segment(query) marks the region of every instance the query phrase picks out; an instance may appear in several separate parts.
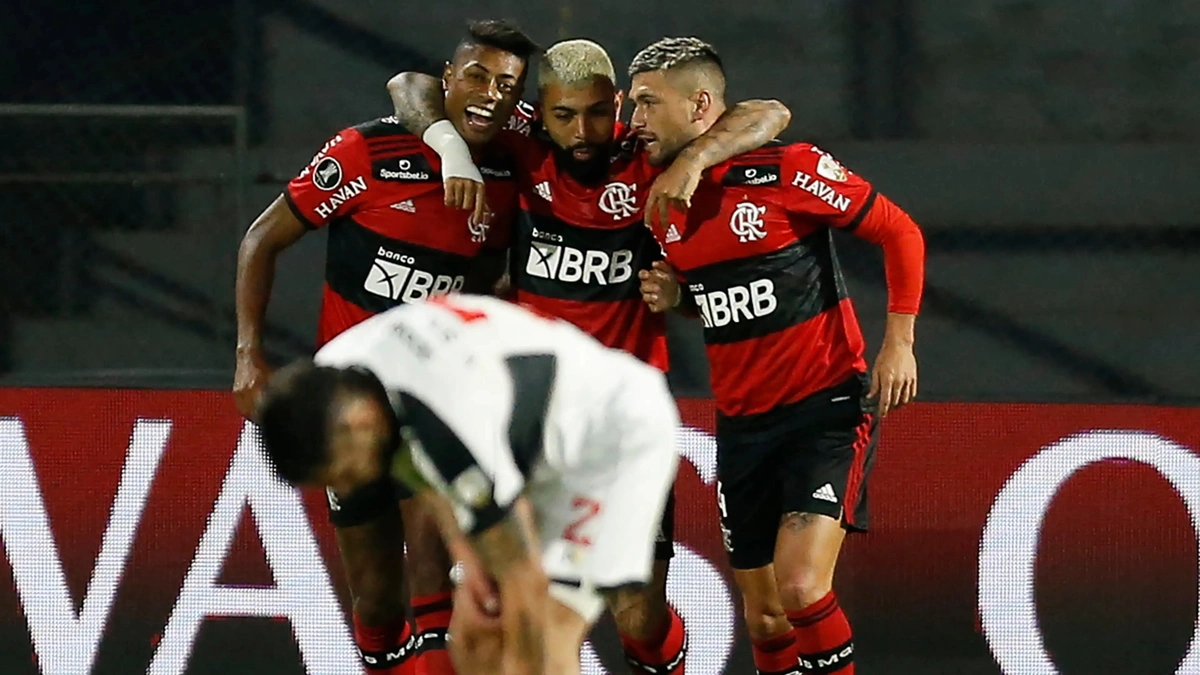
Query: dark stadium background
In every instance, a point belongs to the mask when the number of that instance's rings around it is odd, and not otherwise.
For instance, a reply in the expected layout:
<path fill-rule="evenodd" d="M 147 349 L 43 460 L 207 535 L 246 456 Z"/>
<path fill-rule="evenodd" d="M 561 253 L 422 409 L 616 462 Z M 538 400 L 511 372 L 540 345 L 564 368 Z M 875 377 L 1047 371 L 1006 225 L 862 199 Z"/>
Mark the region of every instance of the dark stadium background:
<path fill-rule="evenodd" d="M 1011 473 L 1046 444 L 1092 429 L 1147 430 L 1192 449 L 1200 444 L 1200 94 L 1200 4 L 1186 0 L 762 0 L 752 3 L 652 0 L 459 0 L 443 3 L 330 0 L 199 0 L 56 3 L 8 0 L 0 30 L 0 388 L 0 418 L 15 416 L 30 432 L 30 449 L 77 610 L 87 587 L 131 426 L 138 416 L 188 417 L 192 399 L 158 404 L 151 390 L 226 390 L 232 373 L 232 287 L 237 242 L 248 224 L 335 130 L 388 112 L 383 83 L 397 70 L 437 71 L 467 18 L 515 17 L 541 42 L 586 35 L 607 46 L 620 70 L 638 48 L 665 34 L 696 34 L 716 44 L 727 62 L 733 97 L 779 97 L 794 111 L 786 139 L 817 141 L 911 212 L 927 234 L 928 278 L 917 340 L 923 405 L 897 415 L 881 446 L 877 531 L 849 545 L 838 585 L 857 628 L 863 673 L 996 673 L 976 608 L 976 558 L 988 508 Z M 1046 647 L 1063 673 L 1171 673 L 1184 656 L 1196 617 L 1196 546 L 1187 511 L 1165 478 L 1143 464 L 1106 461 L 1064 484 L 1045 520 L 1037 571 L 1039 617 Z M 178 536 L 139 531 L 133 559 L 145 567 L 119 587 L 94 672 L 125 673 L 145 669 L 202 528 Z M 301 672 L 286 623 L 233 619 L 206 624 L 188 673 Z M 317 233 L 284 256 L 271 305 L 268 347 L 278 361 L 311 348 L 323 259 L 323 235 Z M 232 408 L 210 401 L 211 418 L 191 416 L 192 424 L 228 430 L 220 448 L 192 439 L 193 463 L 158 476 L 148 509 L 161 499 L 159 519 L 205 517 L 238 433 Z M 841 253 L 869 342 L 879 344 L 885 295 L 879 253 L 846 237 Z M 0 672 L 37 672 L 25 622 L 7 561 L 0 563 Z M 682 398 L 706 398 L 705 371 L 695 326 L 673 325 L 673 385 Z M 236 549 L 261 560 L 253 535 L 240 531 Z M 86 476 L 99 456 L 108 463 L 103 485 Z M 265 583 L 260 562 L 249 561 L 244 583 Z M 739 648 L 729 672 L 747 672 L 749 660 Z M 79 398 L 61 387 L 86 387 L 102 399 Z M 76 493 L 50 486 L 75 475 Z M 708 506 L 697 487 L 696 526 Z M 601 654 L 612 665 L 611 640 L 601 636 Z"/>

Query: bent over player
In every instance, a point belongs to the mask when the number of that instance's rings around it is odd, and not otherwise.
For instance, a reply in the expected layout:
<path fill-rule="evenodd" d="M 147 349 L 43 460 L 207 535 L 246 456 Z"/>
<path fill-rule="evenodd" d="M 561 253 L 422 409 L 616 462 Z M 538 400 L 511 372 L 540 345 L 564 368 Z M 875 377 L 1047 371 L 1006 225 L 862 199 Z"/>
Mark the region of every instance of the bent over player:
<path fill-rule="evenodd" d="M 456 595 L 451 650 L 459 673 L 579 674 L 581 642 L 604 607 L 604 595 L 648 582 L 660 516 L 678 467 L 673 435 L 679 419 L 662 373 L 623 352 L 607 349 L 574 327 L 496 299 L 454 295 L 394 309 L 348 330 L 319 351 L 313 361 L 289 366 L 270 383 L 262 407 L 262 432 L 267 451 L 282 478 L 296 484 L 330 485 L 345 492 L 393 474 L 441 504 L 443 532 L 453 551 L 466 561 L 466 576 Z"/>
<path fill-rule="evenodd" d="M 645 207 L 653 209 L 654 193 L 668 198 L 681 186 L 692 185 L 704 169 L 769 141 L 786 127 L 791 114 L 777 101 L 745 101 L 734 106 L 672 162 L 665 174 L 649 164 L 636 139 L 617 119 L 622 100 L 611 59 L 601 46 L 586 39 L 562 41 L 548 48 L 539 63 L 538 119 L 520 109 L 515 113 L 533 130 L 529 136 L 505 130 L 496 140 L 510 151 L 518 168 L 520 208 L 514 227 L 511 279 L 518 301 L 574 324 L 610 348 L 620 348 L 665 371 L 668 366 L 664 316 L 651 312 L 641 298 L 637 273 L 661 258 L 661 249 L 643 222 Z M 669 500 L 658 545 L 653 583 L 645 589 L 614 595 L 610 606 L 628 662 L 635 672 L 683 673 L 687 641 L 682 621 L 666 600 L 667 569 L 673 550 L 673 506 Z M 389 83 L 397 118 L 416 130 L 431 125 L 444 114 L 442 86 L 430 76 L 404 72 Z"/>
<path fill-rule="evenodd" d="M 237 284 L 238 356 L 234 390 L 241 412 L 253 418 L 255 400 L 269 372 L 261 353 L 261 328 L 278 255 L 310 230 L 325 228 L 328 239 L 318 347 L 365 318 L 399 304 L 463 289 L 488 289 L 501 271 L 515 197 L 512 162 L 505 155 L 488 152 L 488 144 L 520 98 L 528 59 L 537 49 L 523 33 L 502 21 L 474 23 L 446 67 L 448 123 L 424 135 L 431 142 L 449 126 L 456 130 L 452 140 L 476 153 L 478 166 L 495 178 L 487 187 L 494 214 L 490 220 L 452 208 L 443 179 L 453 187 L 455 177 L 478 176 L 476 167 L 443 162 L 419 136 L 390 118 L 378 119 L 338 132 L 248 230 L 240 250 Z M 330 511 L 353 599 L 354 636 L 365 663 L 375 672 L 445 675 L 451 672 L 443 645 L 449 617 L 449 562 L 435 527 L 411 499 L 403 504 L 403 530 L 393 483 L 383 480 L 349 492 L 329 489 Z M 405 539 L 408 547 L 407 577 L 419 637 L 411 634 L 403 595 Z"/>
<path fill-rule="evenodd" d="M 664 247 L 667 262 L 642 275 L 644 297 L 657 311 L 679 306 L 701 316 L 718 412 L 718 495 L 724 540 L 741 594 L 759 673 L 854 673 L 854 645 L 851 628 L 832 590 L 834 568 L 846 532 L 867 529 L 866 491 L 875 445 L 878 416 L 916 396 L 913 327 L 923 285 L 924 249 L 921 231 L 902 210 L 824 152 L 810 144 L 798 143 L 751 151 L 715 168 L 700 184 L 685 215 L 676 213 L 653 229 Z M 665 163 L 723 112 L 724 74 L 714 48 L 695 38 L 669 38 L 645 48 L 632 62 L 633 127 L 645 138 L 652 162 Z M 889 294 L 886 334 L 868 390 L 864 343 L 832 244 L 835 228 L 882 246 Z"/>

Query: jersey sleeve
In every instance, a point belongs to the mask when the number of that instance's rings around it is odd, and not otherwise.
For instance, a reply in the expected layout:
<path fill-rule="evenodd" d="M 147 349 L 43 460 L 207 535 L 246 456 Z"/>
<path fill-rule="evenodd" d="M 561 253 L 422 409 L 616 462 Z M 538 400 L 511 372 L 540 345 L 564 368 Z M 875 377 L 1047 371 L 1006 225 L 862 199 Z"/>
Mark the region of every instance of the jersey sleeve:
<path fill-rule="evenodd" d="M 790 213 L 818 220 L 830 226 L 854 230 L 871 209 L 877 196 L 870 182 L 844 168 L 833 156 L 813 145 L 798 144 L 787 147 L 783 159 L 783 205 Z"/>
<path fill-rule="evenodd" d="M 848 171 L 830 155 L 813 146 L 798 145 L 789 148 L 784 160 L 786 170 L 784 176 L 788 211 L 803 217 L 814 217 L 832 226 L 843 228 L 883 249 L 889 312 L 914 314 L 918 312 L 924 284 L 924 241 L 919 227 L 903 210 L 873 188 L 866 180 Z"/>
<path fill-rule="evenodd" d="M 519 100 L 514 109 L 513 113 L 505 127 L 506 130 L 520 134 L 528 137 L 533 135 L 533 130 L 540 122 L 540 115 L 537 108 L 533 105 L 525 101 Z"/>
<path fill-rule="evenodd" d="M 360 196 L 367 191 L 371 173 L 366 142 L 356 129 L 346 129 L 331 138 L 302 171 L 286 185 L 285 198 L 289 206 L 298 219 L 310 228 L 319 228 L 338 218 L 353 213 L 360 205 Z"/>

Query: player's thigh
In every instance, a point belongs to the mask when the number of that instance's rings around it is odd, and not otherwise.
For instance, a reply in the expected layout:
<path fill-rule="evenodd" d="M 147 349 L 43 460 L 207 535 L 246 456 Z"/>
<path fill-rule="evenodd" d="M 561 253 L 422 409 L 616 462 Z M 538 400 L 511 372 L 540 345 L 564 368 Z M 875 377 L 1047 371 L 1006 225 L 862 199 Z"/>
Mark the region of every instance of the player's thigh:
<path fill-rule="evenodd" d="M 831 409 L 828 415 L 808 427 L 801 437 L 795 439 L 796 447 L 787 452 L 782 462 L 784 466 L 783 515 L 780 520 L 775 555 L 777 577 L 786 597 L 800 601 L 814 600 L 831 586 L 833 574 L 846 531 L 862 531 L 867 527 L 866 488 L 874 453 L 875 423 L 873 416 L 859 409 L 855 401 L 849 405 Z"/>
<path fill-rule="evenodd" d="M 786 607 L 794 609 L 802 608 L 820 599 L 831 589 L 837 561 L 846 532 L 839 521 L 824 515 L 800 512 L 791 512 L 783 516 L 777 540 L 775 574 L 779 591 Z"/>
<path fill-rule="evenodd" d="M 603 604 L 603 599 L 591 589 L 566 587 L 552 582 L 547 612 L 547 624 L 545 632 L 547 673 L 574 675 L 580 673 L 580 651 L 583 641 L 593 626 Z"/>

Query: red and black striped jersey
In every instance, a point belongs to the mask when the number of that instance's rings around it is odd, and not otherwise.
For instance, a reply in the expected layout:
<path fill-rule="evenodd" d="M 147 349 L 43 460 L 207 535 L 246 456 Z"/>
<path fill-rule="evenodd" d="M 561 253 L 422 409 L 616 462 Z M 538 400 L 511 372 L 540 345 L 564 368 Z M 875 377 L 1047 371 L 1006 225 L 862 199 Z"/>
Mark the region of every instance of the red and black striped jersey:
<path fill-rule="evenodd" d="M 668 261 L 678 272 L 683 290 L 694 300 L 703 322 L 712 386 L 719 412 L 727 418 L 740 418 L 772 411 L 865 372 L 864 341 L 838 262 L 831 230 L 837 227 L 878 242 L 882 231 L 919 232 L 910 219 L 862 178 L 846 170 L 834 158 L 813 145 L 771 145 L 740 156 L 714 168 L 698 188 L 686 217 L 675 213 L 667 227 L 655 229 Z M 894 297 L 893 311 L 916 312 L 921 279 L 917 279 L 914 300 L 911 281 L 904 285 L 903 297 Z M 919 247 L 916 275 L 923 276 L 923 248 Z M 901 265 L 885 245 L 889 266 Z M 910 245 L 900 257 L 913 255 Z"/>
<path fill-rule="evenodd" d="M 477 161 L 486 178 L 489 207 L 495 214 L 487 226 L 468 225 L 469 212 L 445 207 L 439 156 L 392 118 L 382 118 L 348 128 L 335 135 L 287 187 L 285 197 L 296 217 L 312 228 L 329 227 L 323 294 L 317 341 L 319 346 L 366 318 L 399 304 L 461 289 L 473 259 L 484 247 L 502 249 L 509 245 L 511 222 L 516 206 L 515 165 L 507 153 L 489 149 Z"/>
<path fill-rule="evenodd" d="M 616 131 L 616 149 L 606 179 L 594 185 L 582 184 L 557 166 L 551 142 L 537 134 L 529 136 L 503 132 L 503 144 L 518 161 L 519 209 L 513 229 L 513 251 L 509 270 L 519 302 L 574 324 L 610 348 L 621 349 L 665 371 L 668 365 L 664 316 L 652 313 L 641 299 L 638 272 L 661 258 L 661 249 L 642 220 L 645 196 L 658 171 L 651 166 L 629 130 L 618 124 Z"/>

